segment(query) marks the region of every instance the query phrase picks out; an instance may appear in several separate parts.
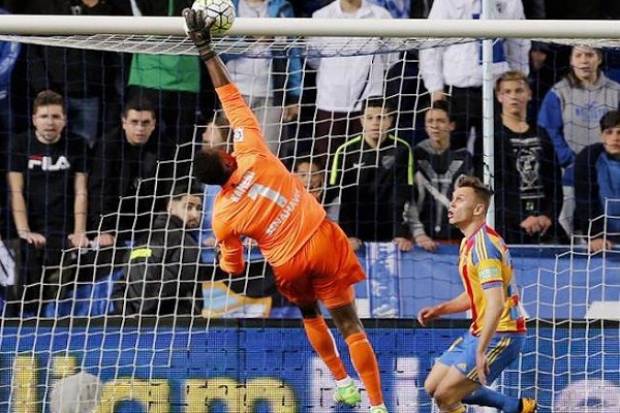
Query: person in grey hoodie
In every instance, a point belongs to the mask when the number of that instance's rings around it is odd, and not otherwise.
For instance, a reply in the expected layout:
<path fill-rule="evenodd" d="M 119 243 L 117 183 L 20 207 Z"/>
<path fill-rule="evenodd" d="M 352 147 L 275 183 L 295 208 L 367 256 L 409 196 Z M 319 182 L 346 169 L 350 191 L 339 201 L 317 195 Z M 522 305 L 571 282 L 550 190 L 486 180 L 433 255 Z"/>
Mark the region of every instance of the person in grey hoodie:
<path fill-rule="evenodd" d="M 565 231 L 570 235 L 573 231 L 572 217 L 575 206 L 574 183 L 574 168 L 575 155 L 587 146 L 599 142 L 599 121 L 605 113 L 618 108 L 620 97 L 620 85 L 606 77 L 601 71 L 602 54 L 600 50 L 585 46 L 574 46 L 571 52 L 569 73 L 549 91 L 542 102 L 538 118 L 538 125 L 545 129 L 553 144 L 560 166 L 564 169 L 563 184 L 563 204 L 559 220 Z"/>

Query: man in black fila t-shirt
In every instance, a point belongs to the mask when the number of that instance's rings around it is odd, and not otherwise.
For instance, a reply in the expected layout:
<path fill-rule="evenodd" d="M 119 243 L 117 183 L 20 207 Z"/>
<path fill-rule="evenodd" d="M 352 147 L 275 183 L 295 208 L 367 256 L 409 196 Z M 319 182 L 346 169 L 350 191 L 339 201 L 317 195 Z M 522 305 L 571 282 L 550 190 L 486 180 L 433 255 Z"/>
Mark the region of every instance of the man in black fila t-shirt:
<path fill-rule="evenodd" d="M 26 309 L 37 309 L 39 293 L 38 285 L 42 282 L 53 282 L 43 277 L 49 277 L 53 269 L 42 274 L 42 266 L 51 267 L 59 265 L 63 248 L 89 245 L 86 235 L 87 197 L 86 149 L 82 139 L 68 136 L 65 132 L 66 117 L 62 95 L 48 90 L 39 93 L 34 101 L 32 118 L 34 129 L 24 134 L 13 137 L 9 148 L 11 155 L 8 177 L 12 212 L 16 232 L 22 241 L 21 254 L 20 284 L 26 287 Z M 55 299 L 57 288 L 45 288 L 42 299 Z"/>

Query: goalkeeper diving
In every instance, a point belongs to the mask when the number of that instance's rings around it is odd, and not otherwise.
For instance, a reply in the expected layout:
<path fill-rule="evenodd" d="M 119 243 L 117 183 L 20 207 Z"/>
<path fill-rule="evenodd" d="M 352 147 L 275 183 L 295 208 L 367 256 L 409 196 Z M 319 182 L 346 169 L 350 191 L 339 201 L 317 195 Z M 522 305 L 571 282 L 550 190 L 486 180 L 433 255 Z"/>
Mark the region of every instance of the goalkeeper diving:
<path fill-rule="evenodd" d="M 263 138 L 258 121 L 229 77 L 227 69 L 215 52 L 209 31 L 213 21 L 200 10 L 185 9 L 183 13 L 190 37 L 199 51 L 233 131 L 234 152 L 230 154 L 219 148 L 208 148 L 201 151 L 194 160 L 194 174 L 202 183 L 223 186 L 214 202 L 212 222 L 214 234 L 220 249 L 219 264 L 223 271 L 236 275 L 243 274 L 244 268 L 242 237 L 250 237 L 256 241 L 262 253 L 273 269 L 276 285 L 281 293 L 300 308 L 306 333 L 311 344 L 328 368 L 336 381 L 335 401 L 353 406 L 360 403 L 361 397 L 356 385 L 347 373 L 329 329 L 318 307 L 318 301 L 322 302 L 329 311 L 335 324 L 347 343 L 352 361 L 368 393 L 371 413 L 386 413 L 382 392 L 377 359 L 355 309 L 353 284 L 366 278 L 344 232 L 338 225 L 327 219 L 324 209 L 306 189 L 300 179 L 288 171 L 276 156 L 270 152 Z"/>

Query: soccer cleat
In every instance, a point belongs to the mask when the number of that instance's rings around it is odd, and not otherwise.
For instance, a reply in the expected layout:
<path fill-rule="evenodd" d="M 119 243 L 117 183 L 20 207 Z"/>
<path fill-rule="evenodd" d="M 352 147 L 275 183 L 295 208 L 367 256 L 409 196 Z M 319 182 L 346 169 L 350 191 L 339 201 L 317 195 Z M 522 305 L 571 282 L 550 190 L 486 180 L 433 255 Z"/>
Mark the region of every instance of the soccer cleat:
<path fill-rule="evenodd" d="M 521 408 L 520 413 L 532 413 L 536 412 L 537 408 L 537 404 L 536 400 L 527 398 L 522 398 L 521 401 Z"/>
<path fill-rule="evenodd" d="M 388 411 L 385 405 L 380 405 L 378 406 L 372 406 L 370 409 L 370 413 L 388 413 Z"/>
<path fill-rule="evenodd" d="M 338 403 L 342 403 L 350 406 L 354 406 L 358 405 L 361 401 L 361 396 L 354 382 L 352 380 L 349 385 L 341 387 L 337 387 L 337 389 L 333 396 L 334 401 Z"/>

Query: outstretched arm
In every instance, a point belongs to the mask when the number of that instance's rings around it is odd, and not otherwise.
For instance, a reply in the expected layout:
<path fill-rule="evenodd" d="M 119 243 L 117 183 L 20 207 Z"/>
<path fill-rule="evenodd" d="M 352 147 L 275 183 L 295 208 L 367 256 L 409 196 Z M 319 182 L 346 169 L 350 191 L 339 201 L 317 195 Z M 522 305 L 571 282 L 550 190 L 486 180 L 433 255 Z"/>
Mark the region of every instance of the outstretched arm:
<path fill-rule="evenodd" d="M 228 71 L 225 65 L 222 61 L 219 56 L 216 55 L 211 58 L 204 61 L 205 65 L 207 69 L 213 84 L 215 88 L 222 87 L 232 82 L 229 76 Z"/>
<path fill-rule="evenodd" d="M 261 134 L 259 123 L 252 111 L 245 101 L 240 92 L 232 82 L 226 67 L 219 57 L 214 49 L 211 41 L 210 28 L 213 23 L 212 19 L 205 20 L 204 13 L 190 9 L 185 9 L 183 13 L 188 30 L 188 34 L 194 43 L 208 71 L 229 123 L 235 131 L 234 138 L 234 151 L 238 156 L 247 153 L 270 153 Z"/>
<path fill-rule="evenodd" d="M 226 67 L 213 48 L 211 40 L 210 28 L 215 21 L 210 18 L 206 18 L 205 14 L 200 10 L 195 10 L 187 8 L 182 12 L 185 19 L 189 37 L 191 38 L 198 50 L 201 59 L 204 63 L 207 69 L 213 84 L 216 89 L 231 83 L 231 80 Z"/>
<path fill-rule="evenodd" d="M 442 303 L 433 307 L 426 307 L 419 311 L 417 319 L 423 327 L 430 321 L 443 315 L 457 313 L 466 311 L 470 309 L 470 302 L 467 293 L 463 291 L 460 295 L 453 299 Z"/>

